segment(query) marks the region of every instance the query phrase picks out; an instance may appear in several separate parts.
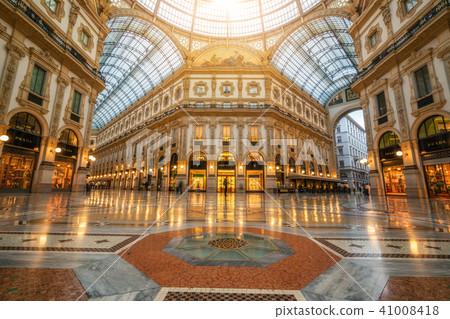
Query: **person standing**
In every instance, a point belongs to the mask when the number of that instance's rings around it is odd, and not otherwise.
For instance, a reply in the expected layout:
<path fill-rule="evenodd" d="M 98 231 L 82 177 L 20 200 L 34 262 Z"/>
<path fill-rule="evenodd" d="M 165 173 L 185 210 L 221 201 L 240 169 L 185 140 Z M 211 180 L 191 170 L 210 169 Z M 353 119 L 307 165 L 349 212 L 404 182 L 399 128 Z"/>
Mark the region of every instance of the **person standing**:
<path fill-rule="evenodd" d="M 225 178 L 223 182 L 225 197 L 227 197 L 227 191 L 228 181 L 226 177 Z"/>

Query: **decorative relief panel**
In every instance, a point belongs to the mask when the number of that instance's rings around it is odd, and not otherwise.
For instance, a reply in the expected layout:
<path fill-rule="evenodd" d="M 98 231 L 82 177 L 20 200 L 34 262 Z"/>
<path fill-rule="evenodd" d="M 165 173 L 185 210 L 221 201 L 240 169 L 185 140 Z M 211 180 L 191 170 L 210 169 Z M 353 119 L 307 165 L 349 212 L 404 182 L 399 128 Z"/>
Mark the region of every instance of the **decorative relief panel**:
<path fill-rule="evenodd" d="M 252 82 L 248 82 L 246 88 L 247 95 L 254 97 L 260 96 L 262 88 L 261 87 L 259 83 L 260 82 L 253 81 Z"/>
<path fill-rule="evenodd" d="M 56 0 L 54 1 L 58 4 L 57 5 L 55 12 L 50 9 L 45 2 L 47 1 L 43 0 L 40 0 L 40 2 L 43 7 L 51 18 L 55 19 L 59 22 L 61 22 L 62 16 L 63 18 L 65 14 L 64 5 L 64 1 L 60 0 Z"/>
<path fill-rule="evenodd" d="M 371 27 L 368 32 L 368 35 L 366 36 L 365 43 L 366 52 L 369 53 L 376 50 L 376 49 L 379 45 L 381 43 L 382 37 L 382 30 L 379 24 L 376 25 Z M 370 41 L 371 37 L 376 33 L 378 34 L 378 39 L 376 43 L 372 45 Z"/>
<path fill-rule="evenodd" d="M 226 81 L 222 82 L 219 88 L 220 94 L 223 96 L 228 97 L 234 95 L 235 87 L 233 83 L 229 81 Z"/>
<path fill-rule="evenodd" d="M 199 82 L 195 82 L 193 87 L 194 95 L 200 97 L 204 96 L 206 95 L 208 91 L 208 87 L 206 82 L 202 81 L 197 81 Z"/>

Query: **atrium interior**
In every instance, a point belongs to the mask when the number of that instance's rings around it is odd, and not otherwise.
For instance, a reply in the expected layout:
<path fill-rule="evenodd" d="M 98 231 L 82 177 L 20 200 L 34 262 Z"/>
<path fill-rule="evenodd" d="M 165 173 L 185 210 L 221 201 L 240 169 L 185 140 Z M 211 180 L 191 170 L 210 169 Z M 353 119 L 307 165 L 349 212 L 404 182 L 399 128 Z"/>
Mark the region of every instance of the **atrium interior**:
<path fill-rule="evenodd" d="M 193 300 L 292 301 L 448 301 L 450 297 L 450 102 L 450 0 L 57 0 L 0 0 L 0 300 L 183 301 Z"/>

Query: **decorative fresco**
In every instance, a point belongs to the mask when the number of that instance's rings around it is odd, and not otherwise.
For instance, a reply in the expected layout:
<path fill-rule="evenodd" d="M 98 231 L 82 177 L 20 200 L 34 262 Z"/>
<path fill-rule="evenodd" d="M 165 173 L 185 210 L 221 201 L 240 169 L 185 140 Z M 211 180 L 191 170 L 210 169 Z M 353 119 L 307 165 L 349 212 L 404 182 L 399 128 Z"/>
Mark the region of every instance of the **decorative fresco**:
<path fill-rule="evenodd" d="M 194 62 L 194 66 L 211 67 L 236 67 L 257 66 L 262 65 L 258 58 L 249 52 L 236 47 L 219 47 L 206 52 L 201 56 Z"/>
<path fill-rule="evenodd" d="M 337 93 L 334 97 L 333 97 L 329 103 L 329 107 L 330 106 L 338 104 L 343 103 L 343 96 L 342 92 Z"/>
<path fill-rule="evenodd" d="M 345 90 L 346 95 L 346 99 L 347 101 L 351 101 L 354 100 L 359 99 L 359 95 L 357 93 L 353 92 L 351 88 L 349 88 Z"/>

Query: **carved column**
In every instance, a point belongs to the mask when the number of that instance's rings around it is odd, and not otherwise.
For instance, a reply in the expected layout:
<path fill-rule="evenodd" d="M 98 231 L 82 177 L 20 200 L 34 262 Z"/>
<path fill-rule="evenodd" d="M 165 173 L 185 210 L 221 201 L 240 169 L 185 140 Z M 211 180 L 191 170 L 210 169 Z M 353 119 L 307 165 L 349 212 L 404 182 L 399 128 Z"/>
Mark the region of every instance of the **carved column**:
<path fill-rule="evenodd" d="M 1 80 L 0 97 L 0 124 L 5 122 L 12 91 L 16 75 L 19 62 L 25 55 L 25 48 L 23 44 L 11 42 L 6 45 L 8 53 L 6 60 L 5 69 L 2 71 L 3 77 Z"/>
<path fill-rule="evenodd" d="M 56 91 L 56 97 L 53 109 L 50 125 L 50 132 L 49 136 L 58 139 L 57 133 L 59 126 L 59 122 L 61 115 L 61 113 L 65 91 L 70 82 L 68 78 L 64 75 L 60 75 L 57 79 L 58 84 Z"/>
<path fill-rule="evenodd" d="M 86 176 L 88 172 L 86 165 L 89 149 L 90 148 L 80 147 L 78 150 L 78 166 L 75 172 L 72 183 L 72 192 L 80 192 L 84 191 L 86 182 Z M 106 174 L 107 171 L 103 172 Z"/>
<path fill-rule="evenodd" d="M 58 143 L 57 139 L 43 136 L 40 149 L 40 160 L 35 173 L 31 190 L 33 192 L 52 192 L 52 179 L 54 170 L 55 150 Z"/>
<path fill-rule="evenodd" d="M 85 136 L 84 141 L 84 145 L 85 147 L 89 147 L 90 143 L 90 139 L 92 123 L 94 112 L 96 102 L 97 102 L 95 98 L 90 98 L 89 101 L 89 109 L 86 124 Z"/>
<path fill-rule="evenodd" d="M 390 38 L 393 38 L 394 34 L 392 26 L 391 18 L 391 14 L 389 6 L 391 0 L 386 0 L 384 5 L 381 6 L 382 16 L 383 16 L 383 20 L 387 28 Z"/>
<path fill-rule="evenodd" d="M 238 84 L 238 98 L 241 99 L 242 99 L 242 94 L 243 86 L 242 75 L 239 75 Z"/>
<path fill-rule="evenodd" d="M 183 87 L 184 97 L 185 103 L 186 103 L 190 96 L 189 94 L 190 84 L 190 78 L 188 76 L 183 79 Z"/>
<path fill-rule="evenodd" d="M 271 79 L 267 77 L 265 79 L 265 103 L 266 105 L 270 105 L 271 103 L 271 95 L 272 79 Z"/>
<path fill-rule="evenodd" d="M 393 88 L 394 92 L 395 102 L 398 116 L 399 120 L 400 130 L 402 140 L 406 140 L 409 139 L 409 128 L 407 115 L 405 111 L 404 100 L 402 88 L 401 83 L 402 85 L 402 80 L 399 76 L 390 83 L 391 88 Z"/>
<path fill-rule="evenodd" d="M 213 75 L 211 87 L 212 91 L 211 94 L 212 92 L 212 99 L 214 100 L 216 97 L 216 91 L 217 83 L 215 75 L 214 77 Z"/>
<path fill-rule="evenodd" d="M 72 39 L 72 34 L 73 28 L 77 20 L 80 9 L 80 8 L 73 0 L 72 5 L 72 6 L 70 10 L 69 19 L 69 23 L 67 33 L 68 38 Z"/>
<path fill-rule="evenodd" d="M 6 134 L 8 129 L 9 129 L 9 126 L 5 124 L 0 123 L 0 136 Z M 1 159 L 2 151 L 3 153 L 3 148 L 5 143 L 2 141 L 0 141 L 0 164 L 2 163 Z"/>

